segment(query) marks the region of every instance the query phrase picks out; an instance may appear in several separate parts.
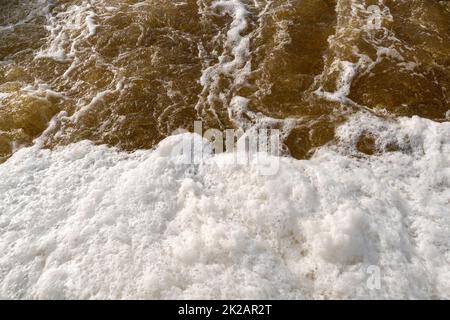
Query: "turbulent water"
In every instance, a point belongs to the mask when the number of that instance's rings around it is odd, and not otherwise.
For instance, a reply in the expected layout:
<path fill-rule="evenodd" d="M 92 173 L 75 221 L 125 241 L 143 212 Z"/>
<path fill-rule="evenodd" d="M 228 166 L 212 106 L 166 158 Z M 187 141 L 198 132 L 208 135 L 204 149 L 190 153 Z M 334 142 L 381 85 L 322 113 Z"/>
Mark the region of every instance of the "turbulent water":
<path fill-rule="evenodd" d="M 0 297 L 19 298 L 449 298 L 450 289 L 450 48 L 450 1 L 426 0 L 59 0 L 0 0 L 0 163 L 0 264 Z M 281 168 L 275 177 L 260 176 L 254 167 L 231 166 L 219 167 L 212 161 L 187 169 L 167 156 L 178 138 L 171 134 L 180 127 L 192 132 L 195 120 L 203 121 L 204 128 L 235 129 L 275 128 L 283 132 L 282 158 L 271 157 Z M 379 270 L 379 286 L 368 285 L 374 274 L 367 270 Z M 228 154 L 207 156 L 218 161 Z"/>
<path fill-rule="evenodd" d="M 29 144 L 47 128 L 50 119 L 59 113 L 53 127 L 46 132 L 45 145 L 52 146 L 79 141 L 85 139 L 116 146 L 128 150 L 151 147 L 180 127 L 192 129 L 194 120 L 202 119 L 207 127 L 224 128 L 271 124 L 284 130 L 287 136 L 285 142 L 293 156 L 301 159 L 334 138 L 335 128 L 353 113 L 364 110 L 386 118 L 417 115 L 439 121 L 447 120 L 450 100 L 450 3 L 446 1 L 365 1 L 361 0 L 235 1 L 91 1 L 5 0 L 1 2 L 0 57 L 0 155 L 5 158 L 21 146 Z M 370 137 L 361 142 L 363 151 L 371 152 Z"/>

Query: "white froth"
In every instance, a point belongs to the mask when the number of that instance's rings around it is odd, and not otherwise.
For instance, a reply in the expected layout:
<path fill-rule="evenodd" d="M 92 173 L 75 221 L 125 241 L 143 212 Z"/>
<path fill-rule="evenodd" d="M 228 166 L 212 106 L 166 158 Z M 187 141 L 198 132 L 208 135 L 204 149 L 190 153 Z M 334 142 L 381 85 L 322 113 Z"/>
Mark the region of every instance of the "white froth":
<path fill-rule="evenodd" d="M 184 135 L 166 138 L 154 151 L 140 151 L 130 154 L 106 147 L 82 142 L 52 151 L 32 147 L 20 150 L 0 167 L 0 296 L 8 298 L 337 298 L 450 298 L 450 123 L 440 124 L 418 118 L 404 119 L 391 123 L 382 122 L 367 116 L 358 116 L 339 129 L 339 139 L 349 145 L 362 129 L 382 138 L 389 136 L 405 146 L 404 150 L 365 158 L 350 157 L 347 150 L 322 148 L 312 160 L 304 161 L 273 157 L 279 164 L 278 175 L 260 176 L 252 166 L 234 165 L 217 166 L 213 160 L 200 165 L 185 165 L 173 152 Z M 206 155 L 210 161 L 227 155 Z M 379 270 L 379 287 L 373 277 Z"/>
<path fill-rule="evenodd" d="M 10 93 L 0 92 L 0 101 L 7 98 L 13 94 Z"/>
<path fill-rule="evenodd" d="M 13 30 L 17 27 L 28 23 L 37 17 L 42 16 L 47 16 L 52 5 L 52 1 L 46 0 L 27 0 L 29 1 L 22 0 L 22 5 L 28 9 L 22 12 L 29 12 L 23 18 L 19 20 L 12 24 L 0 24 L 0 31 Z M 3 23 L 3 18 L 2 21 Z"/>
<path fill-rule="evenodd" d="M 206 67 L 202 72 L 200 79 L 200 83 L 203 87 L 202 95 L 206 95 L 206 102 L 208 103 L 214 99 L 215 92 L 219 86 L 220 80 L 222 75 L 232 76 L 233 81 L 230 90 L 246 82 L 247 78 L 251 71 L 250 50 L 250 35 L 248 31 L 248 12 L 244 3 L 238 0 L 223 0 L 214 2 L 211 6 L 210 10 L 219 12 L 224 15 L 230 15 L 233 19 L 226 34 L 226 40 L 224 46 L 224 51 L 218 59 L 216 64 Z M 227 59 L 231 54 L 232 60 Z"/>
<path fill-rule="evenodd" d="M 340 70 L 340 76 L 337 81 L 336 88 L 338 89 L 334 92 L 328 92 L 323 90 L 323 88 L 319 88 L 315 93 L 319 96 L 321 96 L 330 101 L 345 103 L 349 102 L 348 96 L 350 92 L 351 86 L 354 78 L 357 74 L 358 68 L 358 64 L 352 63 L 348 61 L 342 61 L 336 60 L 331 69 L 335 69 Z"/>
<path fill-rule="evenodd" d="M 418 66 L 416 61 L 409 61 L 401 54 L 402 50 L 398 45 L 402 43 L 391 29 L 384 25 L 393 21 L 393 17 L 388 6 L 386 5 L 384 0 L 379 0 L 377 5 L 370 5 L 363 0 L 355 0 L 347 1 L 337 1 L 336 11 L 338 15 L 337 20 L 336 32 L 328 38 L 329 48 L 334 51 L 332 60 L 328 61 L 326 57 L 330 55 L 324 56 L 325 67 L 322 73 L 316 77 L 316 89 L 314 93 L 319 96 L 331 101 L 357 106 L 364 110 L 368 111 L 367 107 L 358 104 L 349 98 L 350 90 L 355 79 L 363 75 L 368 74 L 380 63 L 384 60 L 388 59 L 396 61 L 398 67 L 406 70 L 413 71 Z M 342 50 L 342 38 L 349 42 L 345 47 L 349 47 L 353 41 L 362 38 L 370 39 L 370 43 L 376 51 L 376 60 L 362 52 L 356 43 L 351 47 L 352 51 L 351 56 Z M 330 92 L 324 89 L 322 84 L 329 76 L 333 76 L 337 75 L 336 79 L 335 90 Z M 376 40 L 378 33 L 383 33 L 386 40 L 388 40 L 386 46 L 382 45 Z M 351 26 L 352 34 L 348 34 L 348 26 Z M 352 9 L 348 12 L 348 6 Z"/>
<path fill-rule="evenodd" d="M 95 35 L 97 27 L 94 20 L 96 14 L 92 11 L 94 7 L 90 2 L 85 0 L 78 5 L 70 5 L 63 11 L 55 13 L 48 11 L 46 15 L 47 19 L 47 23 L 46 27 L 49 32 L 47 44 L 34 54 L 36 58 L 48 58 L 63 62 L 71 62 L 76 56 L 76 45 L 79 40 Z"/>
<path fill-rule="evenodd" d="M 97 25 L 95 23 L 95 19 L 94 21 L 95 15 L 95 14 L 91 12 L 86 18 L 86 25 L 88 29 L 89 36 L 92 36 L 96 34 Z"/>
<path fill-rule="evenodd" d="M 260 27 L 255 27 L 251 22 L 251 11 L 256 9 L 258 18 L 264 16 L 272 4 L 272 1 L 257 1 L 249 2 L 238 0 L 219 0 L 207 5 L 199 6 L 199 15 L 206 16 L 213 14 L 228 15 L 233 19 L 229 24 L 219 35 L 224 37 L 223 50 L 217 59 L 216 63 L 204 65 L 199 82 L 203 86 L 196 108 L 200 114 L 206 107 L 221 123 L 214 106 L 218 100 L 227 108 L 230 119 L 237 127 L 249 130 L 257 130 L 265 126 L 269 123 L 276 123 L 280 125 L 284 134 L 291 130 L 293 119 L 275 119 L 258 112 L 247 109 L 248 99 L 239 95 L 239 90 L 248 85 L 248 80 L 252 72 L 252 58 L 251 43 L 257 34 L 261 31 Z M 220 88 L 224 76 L 233 81 L 225 88 Z M 200 58 L 205 48 L 199 46 Z"/>

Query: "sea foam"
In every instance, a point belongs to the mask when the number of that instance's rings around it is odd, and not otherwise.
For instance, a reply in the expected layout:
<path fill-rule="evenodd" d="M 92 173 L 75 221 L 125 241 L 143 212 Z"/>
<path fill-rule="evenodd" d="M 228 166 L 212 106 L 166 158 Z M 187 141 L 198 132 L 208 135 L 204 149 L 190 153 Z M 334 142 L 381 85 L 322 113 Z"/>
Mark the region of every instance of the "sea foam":
<path fill-rule="evenodd" d="M 279 163 L 279 172 L 272 176 L 259 175 L 252 165 L 217 165 L 213 160 L 197 165 L 183 165 L 173 151 L 187 134 L 168 137 L 154 150 L 127 153 L 105 146 L 97 146 L 85 141 L 51 151 L 34 147 L 21 149 L 0 167 L 0 296 L 7 298 L 75 298 L 88 299 L 111 298 L 379 298 L 450 298 L 450 123 L 440 124 L 419 118 L 403 118 L 391 123 L 360 114 L 338 129 L 339 141 L 335 147 L 323 147 L 312 160 L 300 161 L 289 158 L 271 158 Z M 385 139 L 394 140 L 401 148 L 397 151 L 371 156 L 356 155 L 354 150 L 339 147 L 352 144 L 361 130 L 372 133 L 380 146 Z M 228 156 L 207 154 L 206 158 L 213 159 Z"/>

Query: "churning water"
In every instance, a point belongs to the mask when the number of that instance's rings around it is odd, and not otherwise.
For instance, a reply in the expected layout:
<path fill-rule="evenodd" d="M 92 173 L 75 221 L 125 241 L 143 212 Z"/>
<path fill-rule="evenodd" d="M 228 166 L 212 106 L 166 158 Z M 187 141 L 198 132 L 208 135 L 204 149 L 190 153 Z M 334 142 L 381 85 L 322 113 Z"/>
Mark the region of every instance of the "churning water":
<path fill-rule="evenodd" d="M 433 0 L 0 0 L 0 163 L 0 232 L 0 297 L 37 298 L 449 298 L 450 290 L 450 1 Z M 277 176 L 261 176 L 253 166 L 221 166 L 208 162 L 189 169 L 166 156 L 180 137 L 171 135 L 179 127 L 191 131 L 199 119 L 207 130 L 274 128 L 282 131 L 282 157 L 269 158 L 280 164 Z M 210 155 L 205 157 L 220 159 L 227 154 Z"/>

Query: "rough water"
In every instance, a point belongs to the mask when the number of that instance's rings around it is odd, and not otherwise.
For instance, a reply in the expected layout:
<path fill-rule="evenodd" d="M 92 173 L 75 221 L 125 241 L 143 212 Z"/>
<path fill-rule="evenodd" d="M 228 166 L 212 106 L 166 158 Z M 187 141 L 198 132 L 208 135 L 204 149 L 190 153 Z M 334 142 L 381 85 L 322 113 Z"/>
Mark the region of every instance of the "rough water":
<path fill-rule="evenodd" d="M 247 127 L 268 124 L 283 129 L 287 136 L 285 142 L 294 157 L 305 158 L 316 148 L 332 140 L 336 127 L 356 112 L 363 110 L 385 118 L 416 115 L 438 121 L 447 120 L 450 101 L 450 3 L 446 1 L 368 1 L 356 0 L 240 1 L 86 1 L 9 0 L 1 2 L 0 37 L 0 155 L 5 158 L 22 145 L 28 145 L 47 128 L 51 118 L 59 114 L 53 128 L 46 133 L 45 143 L 48 147 L 88 139 L 98 144 L 104 143 L 129 150 L 151 147 L 180 127 L 192 129 L 194 120 L 203 120 L 206 126 L 214 128 Z M 363 141 L 363 151 L 374 152 L 368 143 Z"/>
<path fill-rule="evenodd" d="M 15 298 L 450 298 L 450 1 L 429 0 L 145 0 L 0 0 L 0 163 L 0 264 L 0 297 Z M 202 120 L 205 128 L 275 128 L 283 131 L 283 157 L 270 159 L 280 164 L 280 173 L 274 177 L 259 176 L 256 169 L 237 166 L 225 168 L 207 162 L 188 171 L 166 155 L 178 138 L 171 133 L 180 128 L 192 131 L 195 120 Z M 367 270 L 379 270 L 380 286 L 367 285 L 373 275 Z M 228 155 L 210 155 L 217 160 Z"/>

